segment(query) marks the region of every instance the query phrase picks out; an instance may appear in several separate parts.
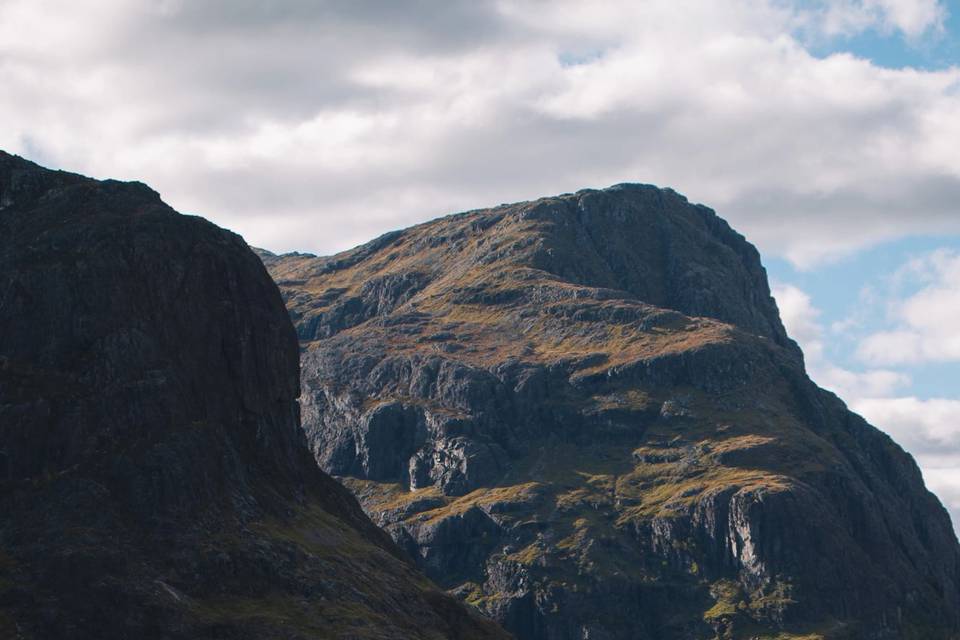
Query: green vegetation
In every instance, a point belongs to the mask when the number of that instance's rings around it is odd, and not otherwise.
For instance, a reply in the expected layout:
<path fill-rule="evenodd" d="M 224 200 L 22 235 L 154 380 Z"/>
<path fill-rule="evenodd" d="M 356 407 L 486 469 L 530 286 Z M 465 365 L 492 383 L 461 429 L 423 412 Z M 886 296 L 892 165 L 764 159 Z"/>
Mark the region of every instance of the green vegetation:
<path fill-rule="evenodd" d="M 716 601 L 714 605 L 703 614 L 704 620 L 709 622 L 738 615 L 745 607 L 742 591 L 739 585 L 730 580 L 721 580 L 711 585 L 710 594 Z"/>

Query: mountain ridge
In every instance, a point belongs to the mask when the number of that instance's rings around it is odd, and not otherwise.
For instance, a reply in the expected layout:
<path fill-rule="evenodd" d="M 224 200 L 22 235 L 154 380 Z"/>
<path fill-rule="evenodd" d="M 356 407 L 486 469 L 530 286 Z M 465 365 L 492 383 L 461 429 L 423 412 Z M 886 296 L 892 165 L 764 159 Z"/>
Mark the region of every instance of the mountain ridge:
<path fill-rule="evenodd" d="M 285 260 L 296 259 L 315 260 L 317 264 L 316 274 L 346 268 L 406 236 L 435 226 L 440 223 L 454 224 L 458 221 L 478 217 L 496 216 L 498 212 L 520 207 L 525 209 L 525 215 L 537 216 L 537 208 L 557 202 L 581 201 L 586 198 L 600 198 L 619 191 L 634 191 L 655 199 L 668 198 L 685 205 L 689 203 L 685 197 L 671 189 L 660 189 L 652 185 L 641 183 L 621 183 L 604 189 L 585 189 L 572 193 L 513 204 L 506 204 L 487 209 L 478 209 L 450 215 L 402 229 L 385 233 L 371 241 L 331 256 L 319 256 L 308 253 L 293 252 L 277 255 L 263 249 L 254 249 L 269 263 L 276 263 L 277 259 Z M 747 242 L 744 237 L 735 231 L 709 207 L 697 204 L 689 207 L 688 211 L 700 216 L 706 225 L 704 231 L 711 233 L 713 237 L 735 252 L 746 252 L 749 266 L 759 268 L 756 280 L 759 289 L 770 298 L 763 306 L 774 304 L 773 309 L 767 308 L 762 311 L 771 315 L 765 319 L 770 324 L 769 333 L 782 343 L 787 339 L 767 285 L 765 272 L 760 264 L 759 255 L 755 248 Z M 675 308 L 679 311 L 693 308 L 691 300 L 679 305 L 661 304 L 664 308 Z M 630 290 L 638 299 L 651 297 Z M 484 224 L 494 223 L 488 219 Z M 629 287 L 619 289 L 629 291 Z M 655 303 L 656 299 L 647 302 Z"/>

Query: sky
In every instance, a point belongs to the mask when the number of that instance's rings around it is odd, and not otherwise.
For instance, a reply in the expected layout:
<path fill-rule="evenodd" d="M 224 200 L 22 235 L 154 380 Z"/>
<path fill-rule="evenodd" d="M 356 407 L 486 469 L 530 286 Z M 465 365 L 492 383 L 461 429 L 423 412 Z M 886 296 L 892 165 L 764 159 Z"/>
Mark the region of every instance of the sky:
<path fill-rule="evenodd" d="M 100 177 L 145 181 L 180 211 L 202 215 L 267 249 L 332 253 L 440 214 L 624 182 L 665 185 L 713 208 L 759 247 L 788 331 L 803 346 L 810 375 L 915 455 L 927 480 L 960 525 L 960 135 L 960 0 L 444 0 L 0 0 L 0 147 L 45 165 Z"/>

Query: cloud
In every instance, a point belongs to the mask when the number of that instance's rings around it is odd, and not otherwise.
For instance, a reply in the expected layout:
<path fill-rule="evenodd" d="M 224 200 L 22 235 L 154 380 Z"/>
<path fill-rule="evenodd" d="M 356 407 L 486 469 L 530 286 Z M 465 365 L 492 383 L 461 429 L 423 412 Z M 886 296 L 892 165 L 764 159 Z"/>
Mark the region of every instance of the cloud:
<path fill-rule="evenodd" d="M 518 0 L 390 3 L 372 2 L 121 0 L 7 0 L 0 5 L 0 146 L 48 164 L 100 176 L 145 180 L 177 208 L 206 216 L 269 248 L 333 252 L 399 227 L 449 212 L 624 181 L 658 182 L 712 206 L 769 253 L 806 267 L 903 234 L 960 232 L 960 156 L 960 70 L 890 70 L 847 54 L 816 57 L 808 49 L 810 38 L 826 39 L 872 29 L 908 37 L 937 32 L 946 13 L 942 3 L 929 0 L 872 0 L 810 3 L 781 0 L 733 0 L 724 4 L 689 0 L 530 3 Z"/>
<path fill-rule="evenodd" d="M 854 410 L 889 433 L 907 449 L 926 460 L 931 468 L 947 466 L 960 469 L 960 400 L 938 398 L 923 400 L 913 397 L 865 398 L 855 400 L 851 405 Z M 944 459 L 948 460 L 948 465 L 942 464 Z"/>
<path fill-rule="evenodd" d="M 935 493 L 950 513 L 956 531 L 960 529 L 960 469 L 957 465 L 958 461 L 951 466 L 943 468 L 923 468 L 924 479 L 928 489 Z"/>
<path fill-rule="evenodd" d="M 796 286 L 774 282 L 773 291 L 783 323 L 791 337 L 796 340 L 803 350 L 809 375 L 819 384 L 846 399 L 872 398 L 888 396 L 911 383 L 909 376 L 901 372 L 885 369 L 870 369 L 863 371 L 854 371 L 837 365 L 828 357 L 825 340 L 825 331 L 819 319 L 822 312 L 814 306 L 809 295 Z"/>
<path fill-rule="evenodd" d="M 946 7 L 937 0 L 876 0 L 863 3 L 877 7 L 883 16 L 884 24 L 889 28 L 899 29 L 909 36 L 918 36 L 930 29 L 943 29 L 943 24 L 947 16 Z"/>
<path fill-rule="evenodd" d="M 808 357 L 822 354 L 822 345 L 821 341 L 823 330 L 819 320 L 821 311 L 814 306 L 811 297 L 799 288 L 790 284 L 774 283 L 773 292 L 780 312 L 781 318 L 791 337 L 803 346 Z"/>
<path fill-rule="evenodd" d="M 937 0 L 832 0 L 820 3 L 812 11 L 823 32 L 833 35 L 852 35 L 871 28 L 887 32 L 898 31 L 913 39 L 931 30 L 942 30 L 947 14 L 946 7 Z"/>
<path fill-rule="evenodd" d="M 939 250 L 911 261 L 896 274 L 895 280 L 902 285 L 904 281 L 921 282 L 921 288 L 910 296 L 895 298 L 889 303 L 894 324 L 893 329 L 876 332 L 865 338 L 858 348 L 858 355 L 862 361 L 876 365 L 914 364 L 918 363 L 960 361 L 960 327 L 956 324 L 960 314 L 960 254 L 946 250 Z"/>

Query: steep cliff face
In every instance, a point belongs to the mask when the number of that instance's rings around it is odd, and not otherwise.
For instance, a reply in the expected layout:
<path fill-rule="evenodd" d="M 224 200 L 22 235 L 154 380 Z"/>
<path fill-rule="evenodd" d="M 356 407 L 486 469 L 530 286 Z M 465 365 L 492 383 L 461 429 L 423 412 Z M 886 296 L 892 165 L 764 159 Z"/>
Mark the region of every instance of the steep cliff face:
<path fill-rule="evenodd" d="M 626 638 L 955 638 L 960 627 L 960 549 L 944 508 L 926 489 L 911 457 L 806 377 L 800 351 L 783 329 L 756 250 L 708 208 L 692 205 L 672 191 L 641 185 L 620 186 L 455 215 L 379 238 L 357 249 L 332 257 L 260 254 L 285 297 L 300 336 L 303 426 L 318 463 L 350 487 L 368 512 L 437 582 L 494 616 L 521 639 Z"/>
<path fill-rule="evenodd" d="M 45 170 L 16 156 L 0 156 L 0 637 L 27 640 L 53 638 L 498 638 L 506 635 L 437 589 L 410 566 L 389 538 L 371 523 L 350 494 L 316 467 L 298 423 L 298 344 L 275 284 L 241 238 L 200 219 L 176 214 L 143 184 L 93 180 L 76 175 Z"/>

